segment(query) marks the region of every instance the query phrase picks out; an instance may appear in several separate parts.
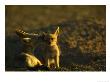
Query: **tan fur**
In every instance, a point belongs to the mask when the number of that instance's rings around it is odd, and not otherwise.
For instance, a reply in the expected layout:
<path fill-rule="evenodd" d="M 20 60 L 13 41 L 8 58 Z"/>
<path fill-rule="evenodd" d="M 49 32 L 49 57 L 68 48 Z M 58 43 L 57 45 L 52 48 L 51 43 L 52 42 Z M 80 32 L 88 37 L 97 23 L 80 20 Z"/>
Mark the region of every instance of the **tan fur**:
<path fill-rule="evenodd" d="M 25 56 L 25 63 L 27 67 L 30 67 L 41 66 L 42 64 L 34 55 L 26 53 L 23 53 L 21 54 Z"/>
<path fill-rule="evenodd" d="M 46 35 L 45 38 L 44 37 L 46 44 L 45 42 L 46 46 L 45 44 L 45 51 L 44 49 L 45 55 L 44 53 L 45 58 L 44 56 L 45 60 L 45 65 L 49 67 L 51 67 L 52 64 L 54 64 L 55 68 L 59 68 L 59 64 L 60 58 L 59 60 L 60 55 L 60 51 L 57 44 L 57 39 L 59 32 L 59 26 L 56 31 L 52 34 Z"/>
<path fill-rule="evenodd" d="M 25 61 L 25 65 L 26 65 L 26 67 L 35 67 L 35 66 L 41 66 L 41 65 L 44 65 L 40 62 L 40 60 L 33 55 L 33 51 L 32 51 L 33 46 L 32 46 L 32 39 L 31 38 L 29 38 L 29 36 L 34 34 L 29 34 L 29 33 L 24 32 L 23 30 L 18 29 L 16 30 L 16 34 L 19 36 L 23 44 L 24 48 L 21 54 L 23 56 L 25 60 L 24 61 Z M 35 35 L 35 34 L 34 35 Z"/>
<path fill-rule="evenodd" d="M 53 63 L 55 68 L 59 68 L 59 64 L 60 60 L 59 57 L 60 59 L 60 51 L 57 44 L 57 39 L 59 32 L 59 26 L 56 31 L 54 33 L 50 34 L 47 34 L 44 36 L 43 43 L 44 41 L 43 45 L 40 46 L 43 48 L 42 52 L 44 52 L 43 57 L 45 61 L 44 64 L 50 68 L 51 68 L 51 66 Z M 28 36 L 38 36 L 38 34 L 33 34 L 32 32 L 32 34 L 24 32 L 24 31 L 18 29 L 17 31 L 16 29 L 16 34 L 22 39 L 25 44 L 25 46 L 30 47 L 31 43 L 30 45 L 31 38 L 28 38 Z M 28 66 L 33 67 L 35 65 L 41 65 L 41 61 L 40 63 L 41 59 L 40 61 L 36 58 L 28 53 L 25 53 L 26 59 L 26 64 L 27 62 Z M 24 51 L 28 52 L 27 51 L 27 50 L 24 49 Z"/>

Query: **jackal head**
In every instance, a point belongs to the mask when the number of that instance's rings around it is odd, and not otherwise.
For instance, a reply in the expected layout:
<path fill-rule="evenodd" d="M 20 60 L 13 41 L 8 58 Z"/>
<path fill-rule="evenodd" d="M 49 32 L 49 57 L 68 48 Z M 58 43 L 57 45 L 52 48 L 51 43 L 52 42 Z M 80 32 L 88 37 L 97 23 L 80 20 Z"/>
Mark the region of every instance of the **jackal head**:
<path fill-rule="evenodd" d="M 55 31 L 54 33 L 46 34 L 45 33 L 44 39 L 46 43 L 47 44 L 51 46 L 58 44 L 57 43 L 57 38 L 59 34 L 59 26 Z"/>

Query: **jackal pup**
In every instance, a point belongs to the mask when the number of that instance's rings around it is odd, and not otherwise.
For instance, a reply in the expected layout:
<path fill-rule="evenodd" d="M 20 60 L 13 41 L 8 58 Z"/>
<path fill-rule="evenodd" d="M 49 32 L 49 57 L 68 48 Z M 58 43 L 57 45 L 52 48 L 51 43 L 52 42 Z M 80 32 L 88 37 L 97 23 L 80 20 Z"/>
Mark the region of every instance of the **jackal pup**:
<path fill-rule="evenodd" d="M 58 68 L 57 69 L 59 68 L 59 63 L 60 59 L 59 61 L 60 53 L 60 51 L 57 43 L 57 39 L 59 32 L 59 26 L 56 31 L 54 33 L 50 34 L 45 34 L 43 38 L 43 40 L 45 44 L 43 47 L 45 47 L 44 51 L 45 53 L 44 54 L 45 58 L 44 56 L 45 64 L 45 65 L 49 67 L 50 68 L 53 66 L 50 65 L 54 65 L 54 68 Z"/>
<path fill-rule="evenodd" d="M 24 47 L 22 52 L 21 55 L 23 62 L 24 60 L 25 65 L 28 69 L 33 71 L 38 70 L 42 70 L 49 71 L 49 68 L 43 65 L 40 60 L 36 57 L 34 56 L 33 51 L 33 45 L 32 47 L 33 39 L 32 40 L 31 36 L 35 36 L 36 35 L 37 37 L 37 34 L 27 33 L 22 30 L 18 29 L 16 31 L 17 36 L 18 35 L 22 42 Z"/>

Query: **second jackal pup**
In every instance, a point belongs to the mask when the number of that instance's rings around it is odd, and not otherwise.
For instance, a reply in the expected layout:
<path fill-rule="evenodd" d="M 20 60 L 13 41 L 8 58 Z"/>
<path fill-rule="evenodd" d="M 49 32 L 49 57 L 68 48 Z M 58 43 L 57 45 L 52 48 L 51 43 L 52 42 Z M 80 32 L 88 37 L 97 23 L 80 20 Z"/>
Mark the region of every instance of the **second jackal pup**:
<path fill-rule="evenodd" d="M 16 32 L 17 36 L 18 35 L 22 42 L 24 47 L 22 52 L 21 55 L 22 58 L 21 58 L 24 62 L 26 67 L 30 70 L 33 71 L 40 70 L 49 71 L 49 68 L 43 65 L 40 60 L 36 57 L 34 56 L 33 51 L 33 45 L 32 47 L 33 39 L 32 40 L 31 36 L 37 36 L 37 33 L 36 35 L 31 33 L 32 34 L 24 32 L 23 30 L 17 29 Z"/>

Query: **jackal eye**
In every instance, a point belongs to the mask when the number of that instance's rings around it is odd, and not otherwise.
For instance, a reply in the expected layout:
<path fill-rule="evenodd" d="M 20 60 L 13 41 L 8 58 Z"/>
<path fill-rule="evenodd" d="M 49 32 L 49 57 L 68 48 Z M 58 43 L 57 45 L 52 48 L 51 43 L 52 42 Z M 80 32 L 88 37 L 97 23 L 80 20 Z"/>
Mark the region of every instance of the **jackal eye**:
<path fill-rule="evenodd" d="M 54 38 L 49 38 L 52 40 L 54 40 Z"/>

